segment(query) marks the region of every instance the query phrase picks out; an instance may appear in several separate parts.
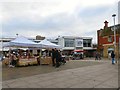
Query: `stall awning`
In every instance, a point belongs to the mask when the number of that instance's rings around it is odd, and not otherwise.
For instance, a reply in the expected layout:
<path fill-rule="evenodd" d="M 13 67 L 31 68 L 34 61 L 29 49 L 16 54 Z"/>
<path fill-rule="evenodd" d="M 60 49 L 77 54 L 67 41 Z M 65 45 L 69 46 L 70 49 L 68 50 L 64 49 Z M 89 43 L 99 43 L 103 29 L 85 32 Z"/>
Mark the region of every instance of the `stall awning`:
<path fill-rule="evenodd" d="M 82 50 L 74 50 L 74 52 L 85 52 Z"/>

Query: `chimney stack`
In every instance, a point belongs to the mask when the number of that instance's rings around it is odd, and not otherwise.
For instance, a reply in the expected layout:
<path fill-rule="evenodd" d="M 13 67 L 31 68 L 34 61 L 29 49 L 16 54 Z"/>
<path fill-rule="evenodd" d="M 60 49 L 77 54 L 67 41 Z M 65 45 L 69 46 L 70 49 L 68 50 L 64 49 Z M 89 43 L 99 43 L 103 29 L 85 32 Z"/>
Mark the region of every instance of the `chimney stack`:
<path fill-rule="evenodd" d="M 108 23 L 110 23 L 106 21 L 104 22 L 105 24 L 104 28 L 107 28 L 108 27 Z"/>

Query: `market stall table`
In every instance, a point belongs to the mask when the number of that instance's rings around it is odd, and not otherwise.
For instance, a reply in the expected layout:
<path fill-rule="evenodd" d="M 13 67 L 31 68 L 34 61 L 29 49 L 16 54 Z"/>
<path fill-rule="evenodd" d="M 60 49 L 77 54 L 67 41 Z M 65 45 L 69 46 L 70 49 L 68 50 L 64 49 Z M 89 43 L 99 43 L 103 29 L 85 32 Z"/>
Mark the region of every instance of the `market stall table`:
<path fill-rule="evenodd" d="M 52 64 L 52 58 L 50 57 L 41 57 L 40 62 L 42 64 L 48 64 L 46 65 Z"/>

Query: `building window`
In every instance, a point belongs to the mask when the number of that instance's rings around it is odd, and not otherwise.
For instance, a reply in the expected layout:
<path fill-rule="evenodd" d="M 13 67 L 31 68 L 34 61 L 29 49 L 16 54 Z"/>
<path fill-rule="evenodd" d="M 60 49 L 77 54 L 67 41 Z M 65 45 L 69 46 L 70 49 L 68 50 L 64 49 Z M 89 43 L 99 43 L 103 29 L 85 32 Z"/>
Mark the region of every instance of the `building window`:
<path fill-rule="evenodd" d="M 4 42 L 11 42 L 7 40 L 3 40 L 5 41 L 1 41 Z"/>
<path fill-rule="evenodd" d="M 65 47 L 74 47 L 74 39 L 65 39 Z"/>
<path fill-rule="evenodd" d="M 108 42 L 112 42 L 112 36 L 108 36 Z"/>
<path fill-rule="evenodd" d="M 84 39 L 83 42 L 83 47 L 91 47 L 91 39 Z"/>

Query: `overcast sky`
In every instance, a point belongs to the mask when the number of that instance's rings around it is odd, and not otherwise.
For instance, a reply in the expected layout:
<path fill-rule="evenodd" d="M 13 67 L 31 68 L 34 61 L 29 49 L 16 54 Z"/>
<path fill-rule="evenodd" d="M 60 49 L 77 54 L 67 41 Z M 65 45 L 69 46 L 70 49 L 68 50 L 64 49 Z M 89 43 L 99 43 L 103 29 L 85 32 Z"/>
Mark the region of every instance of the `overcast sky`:
<path fill-rule="evenodd" d="M 88 36 L 89 37 L 93 37 L 93 41 L 94 43 L 97 42 L 97 30 L 98 30 L 104 27 L 104 22 L 106 19 L 109 23 L 109 26 L 113 25 L 113 21 L 112 14 L 118 14 L 118 2 L 120 0 L 2 0 L 0 4 L 0 22 L 2 35 L 0 36 L 5 37 L 15 37 L 17 33 L 20 35 L 26 36 L 29 37 L 34 37 L 37 35 L 45 36 L 45 37 L 49 38 L 61 36 L 79 36 L 84 37 Z M 118 15 L 116 17 L 116 25 L 118 21 Z"/>

